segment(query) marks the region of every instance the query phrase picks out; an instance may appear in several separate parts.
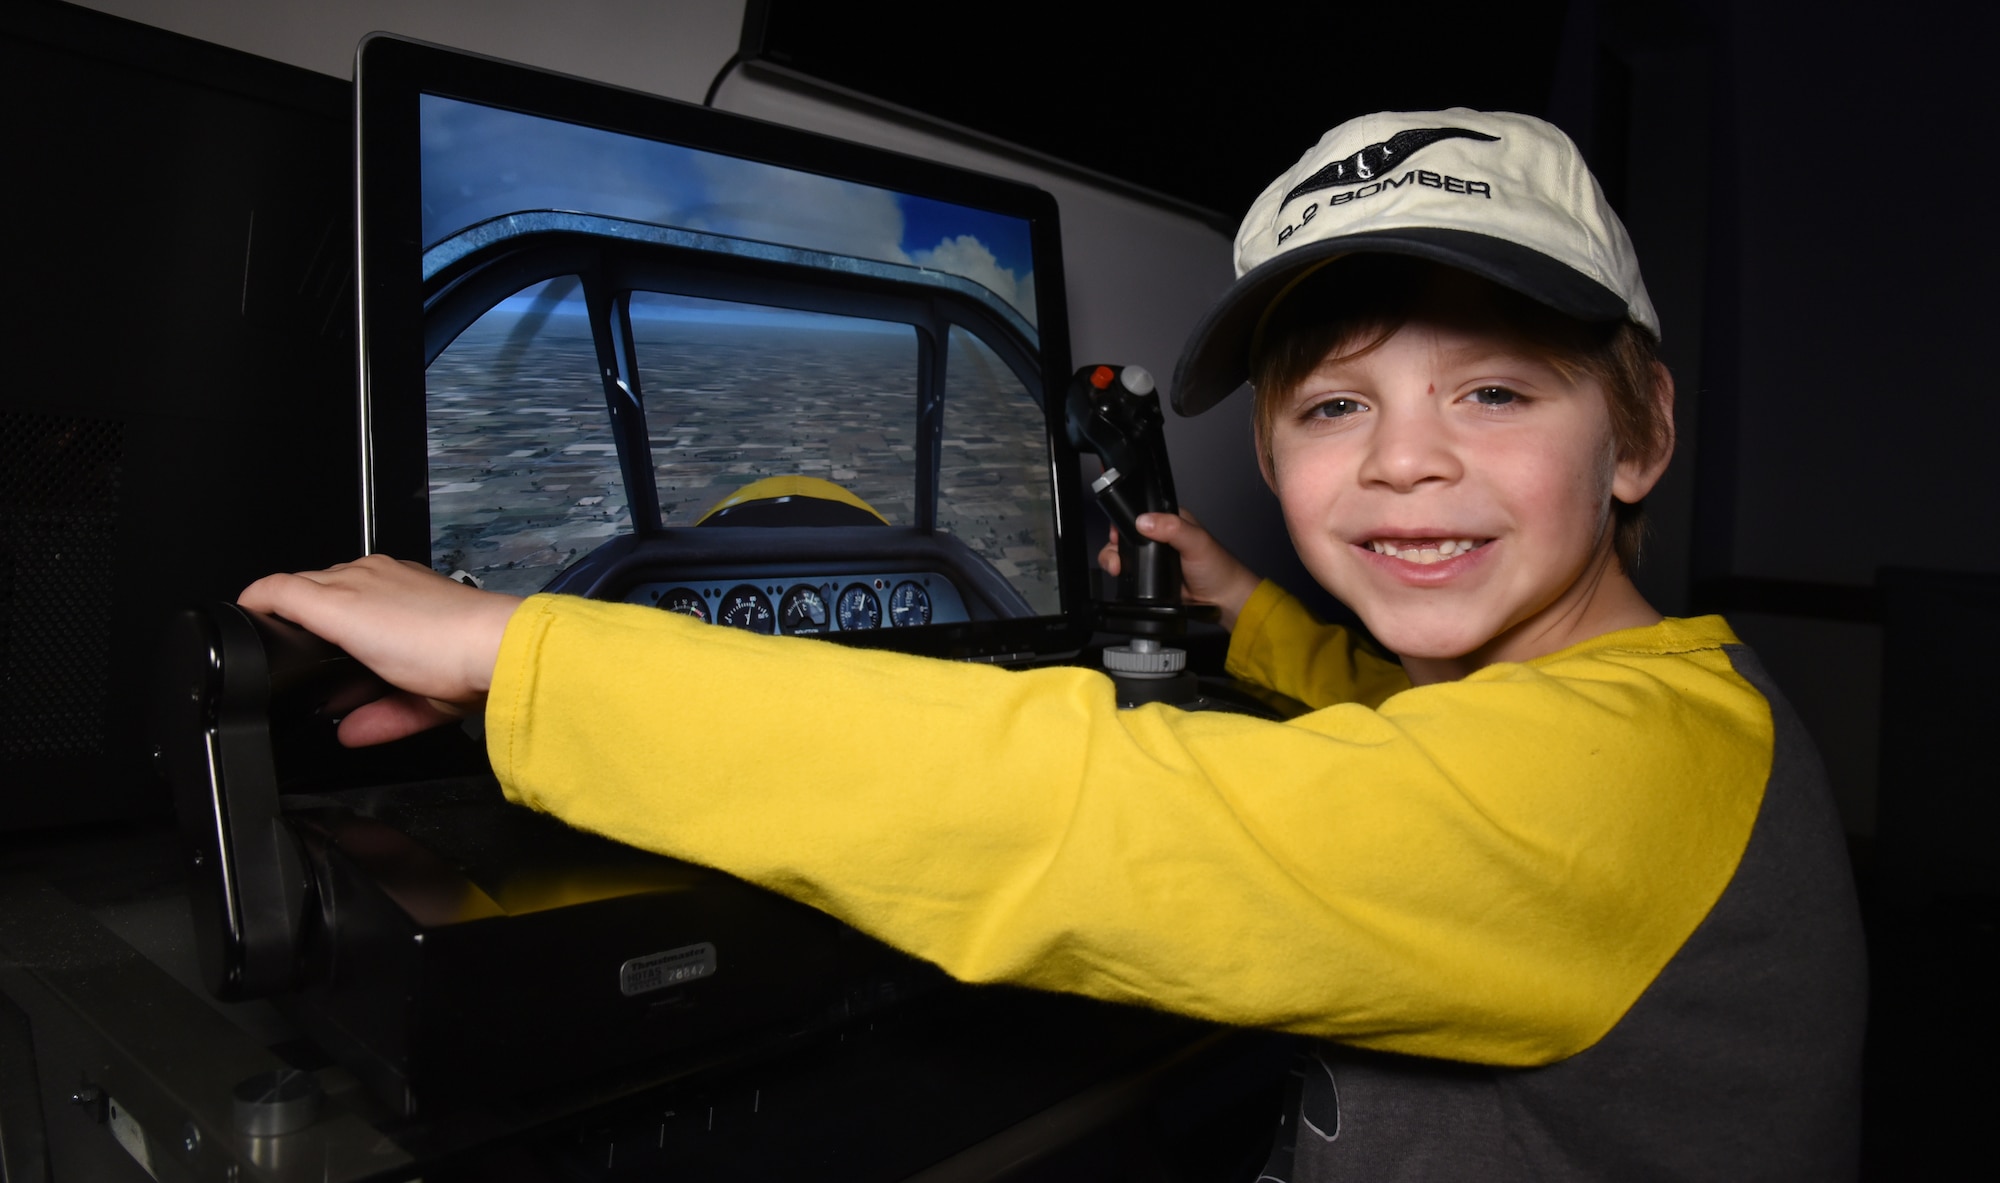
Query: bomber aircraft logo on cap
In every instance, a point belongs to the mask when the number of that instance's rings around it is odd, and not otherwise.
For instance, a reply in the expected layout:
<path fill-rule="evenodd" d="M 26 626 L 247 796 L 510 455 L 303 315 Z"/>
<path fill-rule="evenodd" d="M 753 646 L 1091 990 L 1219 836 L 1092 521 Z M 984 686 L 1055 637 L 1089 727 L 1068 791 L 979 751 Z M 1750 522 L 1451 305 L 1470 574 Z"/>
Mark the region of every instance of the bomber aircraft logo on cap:
<path fill-rule="evenodd" d="M 1386 141 L 1370 144 L 1346 157 L 1328 164 L 1285 194 L 1280 209 L 1301 195 L 1335 187 L 1358 184 L 1375 179 L 1382 172 L 1402 163 L 1422 148 L 1444 139 L 1463 138 L 1496 142 L 1500 137 L 1461 128 L 1426 128 L 1400 131 Z"/>

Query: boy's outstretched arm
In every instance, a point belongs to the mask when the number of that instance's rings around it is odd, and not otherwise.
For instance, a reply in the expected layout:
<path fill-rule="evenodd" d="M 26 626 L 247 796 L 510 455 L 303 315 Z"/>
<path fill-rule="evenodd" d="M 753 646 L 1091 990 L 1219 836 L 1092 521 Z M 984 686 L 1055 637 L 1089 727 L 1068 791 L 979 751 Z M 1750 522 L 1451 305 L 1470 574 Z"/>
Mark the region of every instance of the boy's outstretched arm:
<path fill-rule="evenodd" d="M 1260 583 L 1260 577 L 1227 550 L 1198 521 L 1190 511 L 1183 507 L 1177 516 L 1161 513 L 1142 514 L 1136 519 L 1141 532 L 1146 538 L 1172 546 L 1180 554 L 1184 599 L 1190 603 L 1214 605 L 1219 609 L 1223 626 L 1233 629 L 1246 602 Z M 1120 573 L 1117 527 L 1113 525 L 1109 543 L 1098 554 L 1100 566 L 1113 577 Z"/>
<path fill-rule="evenodd" d="M 1767 765 L 1730 736 L 1755 693 L 1728 683 L 1727 659 L 1711 648 L 1702 668 L 1670 658 L 1716 708 L 1667 709 L 1678 691 L 1656 672 L 1585 657 L 1581 681 L 1526 666 L 1395 695 L 1379 712 L 1351 702 L 1281 723 L 1156 705 L 1121 711 L 1109 680 L 1073 666 L 1011 671 L 784 637 L 757 637 L 646 607 L 536 595 L 507 624 L 486 714 L 486 750 L 507 797 L 618 841 L 717 868 L 816 907 L 968 980 L 1006 982 L 1151 1005 L 1214 1020 L 1342 1038 L 1382 1050 L 1515 1065 L 1546 1063 L 1588 1046 L 1615 1023 L 1708 910 L 1743 850 Z M 1257 632 L 1258 592 L 1237 633 Z M 692 692 L 729 710 L 686 710 Z"/>
<path fill-rule="evenodd" d="M 350 746 L 387 742 L 460 717 L 483 702 L 490 686 L 503 634 L 520 598 L 475 589 L 445 578 L 418 564 L 375 555 L 320 571 L 266 576 L 247 587 L 237 601 L 244 607 L 280 616 L 341 647 L 401 692 L 356 709 L 340 724 L 339 739 Z"/>

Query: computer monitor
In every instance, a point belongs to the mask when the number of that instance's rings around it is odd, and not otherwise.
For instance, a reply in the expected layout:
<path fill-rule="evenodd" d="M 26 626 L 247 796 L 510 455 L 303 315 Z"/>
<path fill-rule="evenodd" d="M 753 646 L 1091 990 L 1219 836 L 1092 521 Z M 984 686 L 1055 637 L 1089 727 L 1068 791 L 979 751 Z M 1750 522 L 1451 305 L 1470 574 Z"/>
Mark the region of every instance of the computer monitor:
<path fill-rule="evenodd" d="M 1048 193 L 1008 181 L 686 104 L 379 34 L 361 44 L 356 75 L 364 516 L 366 546 L 515 594 L 551 590 L 658 606 L 727 626 L 1008 663 L 1048 659 L 1080 649 L 1090 631 L 1089 586 L 1075 458 L 1062 431 L 1061 394 L 1070 369 L 1056 205 Z"/>

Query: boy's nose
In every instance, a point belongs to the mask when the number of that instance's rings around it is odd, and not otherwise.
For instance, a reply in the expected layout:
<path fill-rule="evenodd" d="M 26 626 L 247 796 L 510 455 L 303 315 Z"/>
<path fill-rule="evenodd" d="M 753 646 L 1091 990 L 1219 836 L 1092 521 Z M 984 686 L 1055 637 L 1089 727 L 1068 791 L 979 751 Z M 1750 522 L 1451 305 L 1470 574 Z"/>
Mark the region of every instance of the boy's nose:
<path fill-rule="evenodd" d="M 1421 410 L 1384 411 L 1378 419 L 1358 475 L 1363 484 L 1378 485 L 1407 492 L 1429 482 L 1452 483 L 1463 475 L 1462 462 L 1447 432 L 1428 407 Z"/>

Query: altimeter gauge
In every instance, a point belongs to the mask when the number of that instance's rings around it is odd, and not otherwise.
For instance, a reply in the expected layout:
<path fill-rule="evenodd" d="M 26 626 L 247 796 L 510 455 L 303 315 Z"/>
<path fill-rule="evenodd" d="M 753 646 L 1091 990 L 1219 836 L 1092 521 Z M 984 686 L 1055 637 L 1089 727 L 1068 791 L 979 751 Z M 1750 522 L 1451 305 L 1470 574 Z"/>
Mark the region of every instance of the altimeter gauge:
<path fill-rule="evenodd" d="M 842 590 L 836 602 L 836 618 L 840 629 L 848 631 L 876 629 L 881 625 L 881 610 L 879 601 L 872 589 L 861 583 L 851 583 Z"/>
<path fill-rule="evenodd" d="M 892 624 L 897 627 L 908 627 L 930 624 L 932 608 L 928 592 L 918 582 L 906 580 L 897 584 L 891 592 L 889 606 Z"/>

